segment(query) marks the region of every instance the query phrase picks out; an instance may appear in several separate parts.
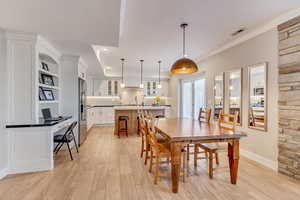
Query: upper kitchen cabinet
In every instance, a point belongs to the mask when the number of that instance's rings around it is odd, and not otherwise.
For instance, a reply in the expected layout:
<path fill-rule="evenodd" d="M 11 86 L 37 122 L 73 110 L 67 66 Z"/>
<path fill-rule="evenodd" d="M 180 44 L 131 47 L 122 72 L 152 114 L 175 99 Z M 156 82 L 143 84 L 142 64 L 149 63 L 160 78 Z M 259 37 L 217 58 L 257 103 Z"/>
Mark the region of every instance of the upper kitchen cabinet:
<path fill-rule="evenodd" d="M 146 81 L 144 84 L 144 95 L 147 96 L 168 96 L 168 81 L 161 81 L 161 88 L 158 88 L 158 82 L 154 81 Z"/>
<path fill-rule="evenodd" d="M 120 92 L 120 81 L 118 80 L 104 80 L 88 78 L 87 82 L 88 88 L 88 92 L 87 90 L 88 96 L 119 96 Z"/>

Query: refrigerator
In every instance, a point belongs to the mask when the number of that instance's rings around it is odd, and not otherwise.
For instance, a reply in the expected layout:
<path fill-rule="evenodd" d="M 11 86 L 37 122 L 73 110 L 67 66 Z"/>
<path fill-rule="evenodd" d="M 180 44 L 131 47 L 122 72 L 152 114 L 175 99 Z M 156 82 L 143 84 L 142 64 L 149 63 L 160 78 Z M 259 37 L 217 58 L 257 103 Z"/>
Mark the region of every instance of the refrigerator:
<path fill-rule="evenodd" d="M 80 147 L 84 142 L 86 140 L 87 134 L 87 109 L 86 98 L 86 94 L 87 90 L 86 81 L 80 78 L 79 79 L 79 107 L 78 105 L 79 113 L 79 118 L 78 116 L 79 122 L 79 128 L 78 141 Z"/>

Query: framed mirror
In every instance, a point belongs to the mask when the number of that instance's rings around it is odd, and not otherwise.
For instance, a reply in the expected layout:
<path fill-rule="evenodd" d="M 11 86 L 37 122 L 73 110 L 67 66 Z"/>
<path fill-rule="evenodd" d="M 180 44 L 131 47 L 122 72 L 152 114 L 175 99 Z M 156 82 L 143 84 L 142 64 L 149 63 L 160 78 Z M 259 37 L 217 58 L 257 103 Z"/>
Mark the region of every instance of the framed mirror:
<path fill-rule="evenodd" d="M 229 113 L 232 114 L 238 113 L 237 123 L 240 125 L 242 124 L 241 114 L 242 112 L 242 107 L 241 103 L 242 103 L 241 99 L 242 95 L 242 69 L 237 70 L 228 72 L 229 82 L 228 90 L 229 98 Z"/>
<path fill-rule="evenodd" d="M 213 115 L 215 119 L 218 119 L 219 115 L 219 112 L 224 109 L 224 73 L 222 73 L 220 74 L 215 76 L 214 81 L 214 115 Z"/>
<path fill-rule="evenodd" d="M 249 97 L 248 124 L 249 128 L 258 129 L 258 130 L 267 131 L 267 63 L 262 63 L 252 66 L 248 67 L 248 76 L 249 81 L 248 85 L 249 93 Z"/>

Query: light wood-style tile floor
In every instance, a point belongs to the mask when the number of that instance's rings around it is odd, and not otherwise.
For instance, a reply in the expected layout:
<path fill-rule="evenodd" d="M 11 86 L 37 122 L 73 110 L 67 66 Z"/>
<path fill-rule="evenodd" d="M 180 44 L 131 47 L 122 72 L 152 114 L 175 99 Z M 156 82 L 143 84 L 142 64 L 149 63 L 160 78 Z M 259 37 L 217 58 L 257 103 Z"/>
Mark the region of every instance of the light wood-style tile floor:
<path fill-rule="evenodd" d="M 138 156 L 140 147 L 140 138 L 136 136 L 124 137 L 120 139 L 113 136 L 113 127 L 97 127 L 92 129 L 85 143 L 80 149 L 79 156 L 73 149 L 75 160 L 70 162 L 68 152 L 61 151 L 55 158 L 55 169 L 51 171 L 9 176 L 0 181 L 0 200 L 7 200 L 89 200 L 179 200 L 216 200 L 246 200 L 250 199 L 259 200 L 292 200 L 300 199 L 300 183 L 285 176 L 278 174 L 271 170 L 259 165 L 254 162 L 242 157 L 240 161 L 238 185 L 231 185 L 229 181 L 229 171 L 225 169 L 216 170 L 213 181 L 208 178 L 205 161 L 200 162 L 199 167 L 194 170 L 192 159 L 190 161 L 190 169 L 188 183 L 180 182 L 179 194 L 172 194 L 170 187 L 171 181 L 169 177 L 163 178 L 159 181 L 158 185 L 154 185 L 152 181 L 152 176 L 148 172 L 148 166 L 145 166 L 142 161 Z M 225 154 L 221 160 L 221 165 L 228 166 Z"/>

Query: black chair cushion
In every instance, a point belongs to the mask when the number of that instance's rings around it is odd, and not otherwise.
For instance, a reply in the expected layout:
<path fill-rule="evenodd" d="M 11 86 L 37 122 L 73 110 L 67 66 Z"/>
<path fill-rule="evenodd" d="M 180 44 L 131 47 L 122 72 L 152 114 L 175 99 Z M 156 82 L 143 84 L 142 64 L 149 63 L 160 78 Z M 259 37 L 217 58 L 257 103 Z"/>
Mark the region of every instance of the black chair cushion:
<path fill-rule="evenodd" d="M 71 134 L 68 135 L 64 138 L 63 136 L 65 135 L 55 135 L 54 137 L 54 141 L 55 143 L 62 142 L 66 142 L 70 143 L 73 139 L 73 135 Z"/>
<path fill-rule="evenodd" d="M 159 115 L 155 116 L 155 118 L 165 118 L 165 116 L 163 115 Z"/>
<path fill-rule="evenodd" d="M 129 117 L 127 116 L 119 116 L 119 120 L 129 120 Z"/>

